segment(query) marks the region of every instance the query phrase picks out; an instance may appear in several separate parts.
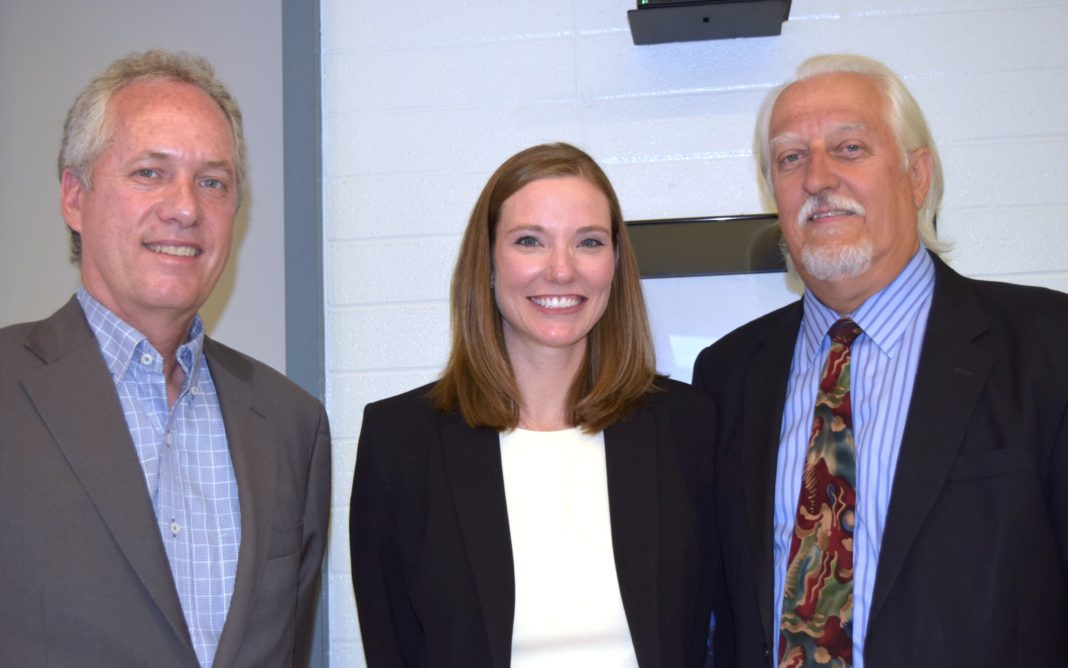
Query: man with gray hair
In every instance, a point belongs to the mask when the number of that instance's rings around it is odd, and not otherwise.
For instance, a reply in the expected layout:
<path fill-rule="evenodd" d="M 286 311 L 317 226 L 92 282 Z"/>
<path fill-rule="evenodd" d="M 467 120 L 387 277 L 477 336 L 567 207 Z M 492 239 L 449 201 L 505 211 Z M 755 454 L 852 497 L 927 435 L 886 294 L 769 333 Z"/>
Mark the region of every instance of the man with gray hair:
<path fill-rule="evenodd" d="M 67 115 L 59 161 L 60 209 L 71 234 L 71 254 L 81 270 L 82 286 L 67 304 L 47 319 L 0 329 L 0 602 L 0 666 L 303 666 L 308 656 L 327 526 L 330 490 L 330 436 L 323 406 L 279 373 L 207 337 L 197 312 L 211 293 L 230 254 L 234 219 L 247 186 L 246 154 L 239 106 L 205 60 L 195 56 L 153 50 L 116 60 L 81 92 Z"/>
<path fill-rule="evenodd" d="M 743 326 L 703 351 L 695 364 L 694 383 L 714 396 L 720 412 L 716 479 L 730 612 L 717 622 L 717 666 L 847 667 L 1068 666 L 1068 402 L 1068 295 L 1044 289 L 973 280 L 958 275 L 940 259 L 934 224 L 943 186 L 940 160 L 922 113 L 900 80 L 883 63 L 849 55 L 813 57 L 801 65 L 797 80 L 771 91 L 758 116 L 755 147 L 766 186 L 777 203 L 787 260 L 805 285 L 803 299 Z"/>

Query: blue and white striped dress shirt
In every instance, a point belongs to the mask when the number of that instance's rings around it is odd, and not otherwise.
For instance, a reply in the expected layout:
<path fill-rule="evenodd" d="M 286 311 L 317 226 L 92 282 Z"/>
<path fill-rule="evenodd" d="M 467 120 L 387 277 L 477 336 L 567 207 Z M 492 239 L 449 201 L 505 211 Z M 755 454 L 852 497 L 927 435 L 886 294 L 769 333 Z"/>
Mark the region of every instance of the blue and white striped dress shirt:
<path fill-rule="evenodd" d="M 851 317 L 864 331 L 853 344 L 851 356 L 851 395 L 857 462 L 857 523 L 854 536 L 853 668 L 863 668 L 863 650 L 871 598 L 896 465 L 910 402 L 934 287 L 934 266 L 926 249 L 922 247 L 893 282 L 867 300 Z M 799 496 L 802 473 L 812 423 L 819 377 L 831 346 L 826 332 L 840 316 L 806 290 L 803 298 L 804 314 L 795 348 L 786 397 L 777 463 L 774 521 L 775 617 L 780 620 L 785 573 Z M 777 657 L 779 637 L 776 632 L 774 640 Z"/>
<path fill-rule="evenodd" d="M 204 668 L 212 664 L 232 596 L 240 538 L 240 516 L 238 492 L 219 402 L 203 352 L 204 327 L 199 315 L 194 319 L 187 342 L 178 348 L 177 359 L 186 377 L 173 408 L 169 408 L 162 356 L 149 344 L 147 338 L 80 288 L 77 296 L 112 377 L 142 469 L 174 580 L 198 660 Z"/>

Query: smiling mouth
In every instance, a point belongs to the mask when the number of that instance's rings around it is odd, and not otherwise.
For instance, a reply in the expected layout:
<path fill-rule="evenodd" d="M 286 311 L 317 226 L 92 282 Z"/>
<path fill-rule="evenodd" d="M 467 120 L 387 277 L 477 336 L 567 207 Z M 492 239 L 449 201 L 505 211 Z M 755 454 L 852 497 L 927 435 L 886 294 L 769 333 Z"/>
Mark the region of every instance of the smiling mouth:
<path fill-rule="evenodd" d="M 865 207 L 851 197 L 831 194 L 821 196 L 815 195 L 808 197 L 797 214 L 797 224 L 802 227 L 809 223 L 831 218 L 854 216 L 864 217 L 866 213 Z"/>
<path fill-rule="evenodd" d="M 843 216 L 856 215 L 856 211 L 837 209 L 833 210 L 819 212 L 809 217 L 810 222 L 831 217 Z"/>
<path fill-rule="evenodd" d="M 552 296 L 548 297 L 529 297 L 530 301 L 543 308 L 550 309 L 566 309 L 576 307 L 583 301 L 583 297 L 573 296 Z"/>
<path fill-rule="evenodd" d="M 180 257 L 194 257 L 201 254 L 203 250 L 190 246 L 182 246 L 155 244 L 144 244 L 145 247 L 155 253 Z"/>

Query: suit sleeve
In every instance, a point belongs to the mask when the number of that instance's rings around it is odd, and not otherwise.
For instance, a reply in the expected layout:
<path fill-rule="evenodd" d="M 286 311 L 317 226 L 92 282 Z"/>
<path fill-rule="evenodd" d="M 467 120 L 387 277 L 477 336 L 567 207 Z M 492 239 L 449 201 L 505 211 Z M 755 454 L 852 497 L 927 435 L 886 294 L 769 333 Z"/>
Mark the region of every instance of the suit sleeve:
<path fill-rule="evenodd" d="M 306 667 L 310 655 L 317 600 L 320 588 L 320 574 L 326 545 L 331 493 L 331 440 L 328 419 L 324 409 L 320 405 L 316 435 L 308 471 L 304 512 L 303 552 L 300 566 L 295 624 L 296 633 L 293 666 Z"/>
<path fill-rule="evenodd" d="M 1037 347 L 1046 356 L 1040 372 L 1043 385 L 1038 395 L 1052 399 L 1054 403 L 1046 412 L 1048 419 L 1047 436 L 1043 434 L 1042 439 L 1049 444 L 1048 450 L 1042 453 L 1044 481 L 1046 487 L 1049 518 L 1057 545 L 1064 582 L 1068 584 L 1068 351 L 1063 342 L 1064 333 L 1068 330 L 1068 302 L 1057 292 L 1057 304 L 1031 305 L 1030 316 L 1038 321 L 1037 328 L 1041 342 Z"/>
<path fill-rule="evenodd" d="M 708 537 L 706 567 L 710 572 L 710 580 L 713 584 L 712 596 L 713 634 L 709 640 L 712 644 L 714 659 L 712 663 L 716 668 L 728 668 L 736 664 L 734 644 L 734 620 L 727 591 L 722 539 L 723 535 L 719 527 L 717 500 L 717 476 L 720 441 L 723 437 L 719 426 L 724 417 L 713 396 L 712 402 L 714 410 L 710 411 L 716 416 L 716 424 L 709 437 L 712 456 L 707 458 L 701 505 L 708 524 L 704 532 Z M 711 396 L 713 388 L 704 372 L 710 361 L 710 349 L 706 348 L 699 355 L 694 364 L 692 383 L 694 387 Z"/>
<path fill-rule="evenodd" d="M 1050 513 L 1060 555 L 1061 568 L 1064 572 L 1065 582 L 1068 582 L 1068 403 L 1062 410 L 1054 439 L 1049 476 L 1051 491 Z"/>
<path fill-rule="evenodd" d="M 376 412 L 376 405 L 372 404 L 366 408 L 359 441 L 350 507 L 349 534 L 353 583 L 366 661 L 369 668 L 416 665 L 418 648 L 422 645 L 420 627 L 406 593 L 398 544 L 398 510 L 402 485 L 398 475 L 389 464 L 392 459 L 386 449 L 391 443 L 389 421 Z"/>

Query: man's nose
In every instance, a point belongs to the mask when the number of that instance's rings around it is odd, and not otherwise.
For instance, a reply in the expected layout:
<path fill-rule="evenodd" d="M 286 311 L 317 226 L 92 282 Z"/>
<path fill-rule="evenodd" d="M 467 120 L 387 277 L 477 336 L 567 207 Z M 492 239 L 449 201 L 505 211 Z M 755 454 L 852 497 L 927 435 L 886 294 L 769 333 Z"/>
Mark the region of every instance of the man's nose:
<path fill-rule="evenodd" d="M 174 223 L 184 227 L 194 225 L 199 221 L 200 213 L 200 202 L 196 188 L 196 184 L 190 180 L 178 179 L 169 185 L 165 199 L 161 202 L 159 212 L 160 216 L 165 222 Z"/>
<path fill-rule="evenodd" d="M 818 194 L 828 190 L 834 190 L 838 185 L 838 177 L 835 164 L 831 158 L 821 151 L 811 151 L 805 170 L 804 189 L 811 194 Z"/>

